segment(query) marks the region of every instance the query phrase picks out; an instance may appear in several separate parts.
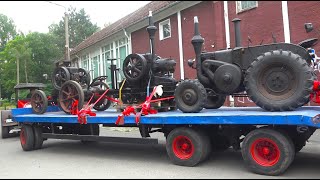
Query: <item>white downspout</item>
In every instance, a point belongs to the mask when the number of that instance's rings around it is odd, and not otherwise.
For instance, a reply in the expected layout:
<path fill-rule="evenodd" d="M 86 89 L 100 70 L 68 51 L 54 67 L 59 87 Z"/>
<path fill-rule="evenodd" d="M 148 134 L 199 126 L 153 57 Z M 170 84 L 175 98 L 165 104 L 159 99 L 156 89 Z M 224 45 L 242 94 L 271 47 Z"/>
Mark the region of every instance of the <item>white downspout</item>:
<path fill-rule="evenodd" d="M 224 2 L 224 16 L 225 26 L 226 42 L 226 49 L 230 48 L 230 33 L 229 26 L 228 11 L 228 1 L 224 1 L 223 4 Z"/>
<path fill-rule="evenodd" d="M 181 13 L 179 10 L 177 13 L 178 29 L 178 37 L 179 47 L 180 67 L 180 75 L 181 79 L 184 79 L 184 70 L 183 55 L 183 50 L 182 35 L 181 19 Z"/>
<path fill-rule="evenodd" d="M 282 11 L 283 21 L 284 33 L 285 43 L 289 43 L 291 42 L 290 37 L 290 32 L 288 12 L 288 8 L 287 1 L 282 1 Z"/>

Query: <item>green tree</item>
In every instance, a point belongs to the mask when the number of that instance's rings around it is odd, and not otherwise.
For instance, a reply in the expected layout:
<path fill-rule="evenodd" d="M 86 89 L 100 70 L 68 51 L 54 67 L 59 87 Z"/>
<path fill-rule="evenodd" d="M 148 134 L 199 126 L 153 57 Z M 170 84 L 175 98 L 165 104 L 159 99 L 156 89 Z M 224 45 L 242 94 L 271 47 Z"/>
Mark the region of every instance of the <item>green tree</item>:
<path fill-rule="evenodd" d="M 20 82 L 27 82 L 28 80 L 27 70 L 28 68 L 28 63 L 30 60 L 31 51 L 26 40 L 24 36 L 18 36 L 13 40 L 9 41 L 6 45 L 4 49 L 0 54 L 1 68 L 2 70 L 1 79 L 6 96 L 10 99 L 11 95 L 14 91 L 13 87 L 16 85 L 17 81 L 17 70 L 19 67 L 19 72 L 21 76 L 19 74 L 19 79 L 21 78 L 22 79 L 18 81 Z"/>
<path fill-rule="evenodd" d="M 76 47 L 76 46 L 88 37 L 99 30 L 100 29 L 97 25 L 92 23 L 88 14 L 87 15 L 85 11 L 83 8 L 78 11 L 77 12 L 76 8 L 72 7 L 68 8 L 68 19 L 69 43 L 69 47 L 72 48 Z M 65 23 L 64 16 L 61 21 L 57 24 L 51 24 L 49 27 L 49 32 L 58 37 L 58 41 L 57 42 L 58 46 L 60 49 L 61 53 L 65 53 Z"/>
<path fill-rule="evenodd" d="M 1 78 L 3 83 L 3 90 L 5 97 L 10 98 L 14 91 L 14 87 L 17 83 L 17 62 L 19 62 L 19 74 L 20 83 L 26 82 L 37 83 L 42 83 L 49 84 L 49 88 L 51 83 L 50 81 L 52 72 L 54 68 L 54 60 L 56 60 L 59 55 L 59 49 L 55 43 L 56 41 L 56 37 L 50 34 L 38 33 L 39 32 L 34 32 L 24 36 L 17 36 L 15 39 L 8 42 L 4 50 L 0 54 L 0 67 L 2 70 Z M 49 79 L 50 80 L 46 80 L 43 76 L 43 74 L 47 74 Z M 45 92 L 51 94 L 51 89 Z"/>
<path fill-rule="evenodd" d="M 17 34 L 16 30 L 16 26 L 14 24 L 13 20 L 9 18 L 5 15 L 4 14 L 0 14 L 0 53 L 3 50 L 8 41 L 12 40 Z"/>

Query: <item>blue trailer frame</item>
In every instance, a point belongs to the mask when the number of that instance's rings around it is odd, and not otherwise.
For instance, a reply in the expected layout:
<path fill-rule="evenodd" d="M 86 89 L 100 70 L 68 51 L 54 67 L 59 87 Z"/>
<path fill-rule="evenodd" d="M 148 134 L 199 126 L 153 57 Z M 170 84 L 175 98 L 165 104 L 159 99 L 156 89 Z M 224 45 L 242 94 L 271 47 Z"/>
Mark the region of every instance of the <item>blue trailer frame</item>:
<path fill-rule="evenodd" d="M 278 112 L 269 112 L 257 107 L 223 107 L 219 109 L 213 110 L 204 109 L 201 113 L 183 113 L 179 110 L 147 115 L 141 117 L 140 124 L 163 125 L 168 124 L 172 125 L 191 124 L 207 125 L 208 124 L 243 125 L 295 125 L 308 126 L 320 128 L 320 121 L 317 115 L 320 113 L 320 106 L 304 106 L 294 111 Z M 45 114 L 33 114 L 31 108 L 12 109 L 13 118 L 16 122 L 23 123 L 78 123 L 78 116 L 65 114 L 56 106 L 50 106 Z M 121 113 L 111 109 L 112 110 L 100 111 L 94 111 L 97 116 L 87 116 L 87 124 L 95 123 L 100 124 L 115 124 L 117 118 Z M 134 115 L 125 117 L 125 124 L 135 126 L 135 119 Z"/>
<path fill-rule="evenodd" d="M 306 142 L 316 129 L 320 128 L 320 106 L 306 106 L 298 108 L 294 111 L 276 112 L 268 112 L 259 107 L 224 107 L 217 109 L 205 109 L 198 113 L 183 113 L 178 110 L 147 115 L 141 117 L 139 125 L 136 124 L 134 115 L 124 116 L 124 124 L 120 126 L 139 127 L 142 138 L 105 137 L 99 136 L 99 132 L 93 129 L 100 124 L 107 126 L 119 126 L 115 124 L 118 117 L 121 113 L 111 109 L 104 111 L 94 111 L 97 116 L 87 116 L 87 126 L 79 124 L 77 115 L 69 115 L 60 110 L 58 106 L 49 106 L 45 114 L 36 114 L 32 113 L 32 108 L 26 108 L 12 109 L 13 120 L 22 125 L 22 129 L 20 135 L 20 139 L 23 150 L 27 151 L 41 148 L 43 141 L 49 138 L 78 140 L 87 141 L 102 141 L 123 143 L 158 144 L 158 139 L 147 138 L 151 132 L 163 132 L 166 138 L 166 147 L 169 158 L 175 164 L 185 166 L 194 166 L 208 158 L 213 148 L 219 148 L 223 150 L 230 147 L 241 150 L 243 158 L 248 169 L 255 173 L 270 175 L 278 175 L 283 173 L 287 169 L 294 159 L 294 154 L 302 149 Z M 55 126 L 64 126 L 68 128 L 88 128 L 87 134 L 75 133 L 60 133 L 55 130 Z M 49 132 L 43 129 L 51 129 Z M 153 131 L 152 128 L 159 128 Z M 242 143 L 241 149 L 239 144 Z"/>

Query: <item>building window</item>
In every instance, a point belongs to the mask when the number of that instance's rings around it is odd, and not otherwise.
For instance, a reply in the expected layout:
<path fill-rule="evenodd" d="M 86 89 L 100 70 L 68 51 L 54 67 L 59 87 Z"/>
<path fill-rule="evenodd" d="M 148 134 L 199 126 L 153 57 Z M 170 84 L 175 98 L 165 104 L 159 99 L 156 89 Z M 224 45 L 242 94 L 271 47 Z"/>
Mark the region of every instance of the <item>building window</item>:
<path fill-rule="evenodd" d="M 160 40 L 164 40 L 164 39 L 172 37 L 171 36 L 171 30 L 170 19 L 168 19 L 159 23 L 159 34 Z"/>
<path fill-rule="evenodd" d="M 124 60 L 128 55 L 129 51 L 128 46 L 128 40 L 127 38 L 123 38 L 116 41 L 115 42 L 115 46 L 116 56 L 118 60 L 117 61 L 117 67 L 120 67 L 119 75 L 117 79 L 118 79 L 118 82 L 120 82 L 124 76 L 123 71 L 123 64 Z"/>
<path fill-rule="evenodd" d="M 81 67 L 84 69 L 89 70 L 89 57 L 87 53 L 86 55 L 82 56 L 81 59 Z"/>
<path fill-rule="evenodd" d="M 255 8 L 258 6 L 258 1 L 236 1 L 237 5 L 236 8 L 237 6 L 236 10 L 237 8 L 237 13 L 238 13 L 248 10 Z"/>
<path fill-rule="evenodd" d="M 107 82 L 110 86 L 111 80 L 111 73 L 110 68 L 111 62 L 112 61 L 108 60 L 113 58 L 113 43 L 107 45 L 103 47 L 102 48 L 102 55 L 103 67 L 103 71 L 104 75 L 108 76 L 107 81 Z"/>
<path fill-rule="evenodd" d="M 100 64 L 100 55 L 98 55 L 92 58 L 91 59 L 91 67 L 93 71 L 92 76 L 93 74 L 93 78 L 94 78 L 98 77 L 100 73 L 99 69 L 101 68 L 99 68 Z"/>

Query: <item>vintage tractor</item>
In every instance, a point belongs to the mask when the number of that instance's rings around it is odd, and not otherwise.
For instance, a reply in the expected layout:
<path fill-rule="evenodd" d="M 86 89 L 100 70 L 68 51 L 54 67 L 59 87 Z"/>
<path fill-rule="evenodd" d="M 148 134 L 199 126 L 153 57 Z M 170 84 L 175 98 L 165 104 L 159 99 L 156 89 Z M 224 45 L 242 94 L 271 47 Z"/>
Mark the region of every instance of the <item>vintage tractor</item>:
<path fill-rule="evenodd" d="M 76 109 L 81 110 L 85 101 L 90 102 L 98 102 L 92 107 L 98 111 L 103 111 L 109 108 L 112 102 L 116 102 L 119 106 L 119 110 L 123 110 L 127 105 L 131 106 L 135 104 L 143 103 L 156 86 L 162 85 L 163 94 L 161 98 L 172 97 L 157 103 L 153 103 L 152 106 L 159 111 L 163 111 L 175 109 L 175 103 L 173 97 L 177 82 L 171 75 L 175 70 L 176 61 L 169 58 L 162 58 L 155 54 L 154 39 L 157 28 L 154 24 L 151 12 L 149 15 L 149 25 L 147 28 L 150 40 L 150 53 L 142 54 L 133 53 L 127 56 L 124 60 L 122 69 L 125 79 L 119 83 L 118 82 L 116 74 L 119 69 L 112 63 L 117 59 L 109 59 L 111 62 L 111 76 L 112 86 L 111 88 L 104 82 L 108 76 L 100 76 L 96 78 L 90 83 L 90 77 L 88 72 L 81 68 L 69 67 L 57 67 L 54 73 L 53 78 L 54 87 L 59 90 L 58 103 L 64 112 L 71 114 L 75 114 Z"/>
<path fill-rule="evenodd" d="M 179 83 L 175 91 L 175 99 L 177 106 L 181 111 L 189 113 L 194 112 L 200 112 L 203 108 L 212 109 L 220 108 L 224 103 L 227 95 L 237 96 L 241 92 L 246 91 L 247 95 L 255 104 L 268 111 L 286 111 L 293 110 L 309 102 L 311 93 L 313 88 L 313 83 L 316 77 L 313 71 L 310 67 L 311 61 L 311 57 L 306 49 L 315 43 L 318 39 L 309 39 L 302 42 L 298 45 L 287 43 L 275 43 L 255 46 L 241 47 L 240 28 L 240 19 L 237 18 L 233 20 L 235 28 L 235 48 L 211 52 L 201 52 L 204 41 L 199 32 L 197 16 L 194 20 L 195 33 L 191 41 L 195 51 L 196 58 L 193 60 L 188 60 L 188 65 L 197 71 L 197 79 L 193 80 L 185 80 Z M 196 62 L 196 67 L 194 67 L 194 61 Z"/>

